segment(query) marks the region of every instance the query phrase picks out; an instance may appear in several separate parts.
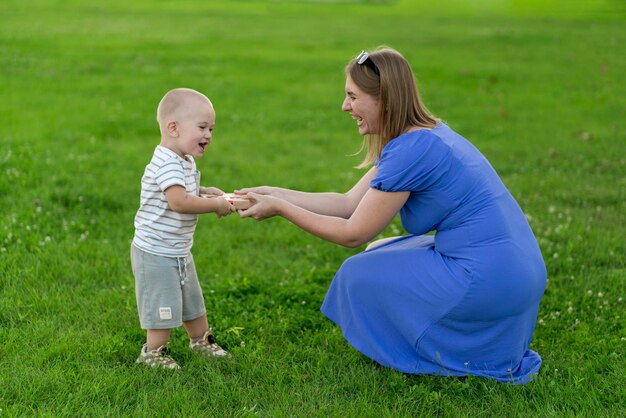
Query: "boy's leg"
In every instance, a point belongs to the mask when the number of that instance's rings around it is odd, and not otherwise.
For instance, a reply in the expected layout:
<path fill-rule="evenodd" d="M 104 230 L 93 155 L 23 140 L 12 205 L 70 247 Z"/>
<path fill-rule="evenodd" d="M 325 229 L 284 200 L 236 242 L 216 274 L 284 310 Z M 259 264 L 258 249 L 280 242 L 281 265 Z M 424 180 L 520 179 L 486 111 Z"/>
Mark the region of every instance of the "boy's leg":
<path fill-rule="evenodd" d="M 203 354 L 208 356 L 221 357 L 228 356 L 228 353 L 217 344 L 208 324 L 204 299 L 202 290 L 199 283 L 192 254 L 187 259 L 185 265 L 186 278 L 185 283 L 182 287 L 183 309 L 182 317 L 184 326 L 190 338 L 190 348 Z"/>
<path fill-rule="evenodd" d="M 163 257 L 147 253 L 132 245 L 131 250 L 131 259 L 133 272 L 135 279 L 135 293 L 141 327 L 148 331 L 148 339 L 151 346 L 158 340 L 169 337 L 169 330 L 180 326 L 183 320 L 182 311 L 182 297 L 179 261 L 173 257 Z"/>
<path fill-rule="evenodd" d="M 136 362 L 168 369 L 180 369 L 177 363 L 168 355 L 169 351 L 166 347 L 172 328 L 180 326 L 182 313 L 182 296 L 180 290 L 179 268 L 176 258 L 162 257 L 146 253 L 132 245 L 131 250 L 131 260 L 135 281 L 135 287 L 138 311 L 142 328 L 146 330 L 146 342 L 143 346 Z"/>
<path fill-rule="evenodd" d="M 153 350 L 158 348 L 167 344 L 171 333 L 171 329 L 147 329 L 147 346 L 148 350 Z"/>
<path fill-rule="evenodd" d="M 180 367 L 169 355 L 169 351 L 166 347 L 171 331 L 170 329 L 147 329 L 147 343 L 143 345 L 142 349 L 135 363 L 142 363 L 154 367 L 159 367 L 167 369 L 180 369 Z"/>
<path fill-rule="evenodd" d="M 182 322 L 190 338 L 190 348 L 195 351 L 199 352 L 206 356 L 213 357 L 230 357 L 229 353 L 220 347 L 217 343 L 211 329 L 208 326 L 207 316 L 203 315 L 202 316 L 192 320 Z"/>
<path fill-rule="evenodd" d="M 190 339 L 201 338 L 209 329 L 208 321 L 205 315 L 203 315 L 195 319 L 187 321 L 183 321 L 183 325 L 189 335 Z"/>

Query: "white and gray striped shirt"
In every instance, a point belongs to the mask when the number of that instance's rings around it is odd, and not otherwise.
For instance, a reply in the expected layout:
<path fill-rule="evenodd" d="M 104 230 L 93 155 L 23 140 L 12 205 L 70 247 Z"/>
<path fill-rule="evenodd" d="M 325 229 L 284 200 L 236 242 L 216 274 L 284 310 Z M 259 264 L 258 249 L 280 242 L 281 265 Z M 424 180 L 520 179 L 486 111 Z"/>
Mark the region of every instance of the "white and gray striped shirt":
<path fill-rule="evenodd" d="M 185 187 L 188 194 L 199 195 L 200 174 L 196 167 L 195 162 L 192 156 L 187 156 L 188 160 L 183 159 L 173 151 L 160 145 L 156 148 L 152 159 L 145 169 L 141 182 L 140 206 L 135 218 L 135 235 L 132 243 L 142 250 L 156 255 L 172 257 L 184 257 L 189 254 L 193 243 L 193 238 L 198 216 L 194 214 L 186 214 L 174 212 L 169 206 L 164 191 L 175 184 Z"/>

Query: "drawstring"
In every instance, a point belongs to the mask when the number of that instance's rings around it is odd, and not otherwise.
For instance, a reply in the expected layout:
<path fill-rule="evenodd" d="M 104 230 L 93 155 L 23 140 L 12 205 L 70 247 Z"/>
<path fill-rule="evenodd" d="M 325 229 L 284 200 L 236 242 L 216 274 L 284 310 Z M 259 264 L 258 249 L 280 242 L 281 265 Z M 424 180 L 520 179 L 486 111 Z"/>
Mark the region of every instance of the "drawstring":
<path fill-rule="evenodd" d="M 187 269 L 186 265 L 187 265 L 185 257 L 176 257 L 178 266 L 178 270 L 179 276 L 181 280 L 181 286 L 185 285 L 185 281 L 187 278 Z M 181 260 L 182 262 L 182 267 L 181 264 Z"/>

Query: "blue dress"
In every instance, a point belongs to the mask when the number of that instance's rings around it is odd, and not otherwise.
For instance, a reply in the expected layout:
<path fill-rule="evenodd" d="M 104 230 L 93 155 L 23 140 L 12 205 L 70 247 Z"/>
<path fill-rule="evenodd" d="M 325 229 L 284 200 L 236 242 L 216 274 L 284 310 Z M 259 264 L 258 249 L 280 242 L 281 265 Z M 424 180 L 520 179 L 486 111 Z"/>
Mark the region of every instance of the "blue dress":
<path fill-rule="evenodd" d="M 347 341 L 358 350 L 382 365 L 407 373 L 452 376 L 475 375 L 512 383 L 527 383 L 541 366 L 541 357 L 529 348 L 546 282 L 546 268 L 537 242 L 521 209 L 484 156 L 468 141 L 440 122 L 435 128 L 408 132 L 387 143 L 377 163 L 378 171 L 370 186 L 385 192 L 410 191 L 410 196 L 400 212 L 402 223 L 409 235 L 348 258 L 335 275 L 321 309 L 326 316 L 340 326 Z M 422 235 L 435 230 L 435 235 Z"/>

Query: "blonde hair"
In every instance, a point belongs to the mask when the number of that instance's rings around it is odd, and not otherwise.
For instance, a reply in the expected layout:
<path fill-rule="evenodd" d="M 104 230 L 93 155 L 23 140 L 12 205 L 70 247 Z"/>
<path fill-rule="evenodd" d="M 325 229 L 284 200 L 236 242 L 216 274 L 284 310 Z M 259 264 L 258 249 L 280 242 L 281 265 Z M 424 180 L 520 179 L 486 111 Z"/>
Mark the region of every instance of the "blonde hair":
<path fill-rule="evenodd" d="M 198 100 L 204 102 L 208 102 L 212 108 L 212 104 L 208 98 L 203 94 L 195 90 L 187 88 L 177 88 L 167 92 L 163 97 L 160 102 L 157 109 L 157 122 L 161 125 L 166 122 L 168 118 L 179 115 L 179 113 L 186 111 L 190 101 Z"/>
<path fill-rule="evenodd" d="M 382 46 L 370 53 L 368 59 L 375 65 L 359 64 L 356 58 L 350 61 L 344 70 L 360 90 L 376 99 L 380 104 L 379 119 L 380 130 L 378 134 L 371 134 L 365 139 L 361 150 L 366 147 L 366 154 L 364 160 L 359 164 L 358 168 L 370 166 L 379 158 L 385 145 L 414 126 L 426 128 L 434 128 L 439 121 L 427 109 L 420 98 L 415 77 L 407 60 L 398 52 L 391 48 Z M 378 70 L 379 75 L 374 71 L 373 66 Z"/>

